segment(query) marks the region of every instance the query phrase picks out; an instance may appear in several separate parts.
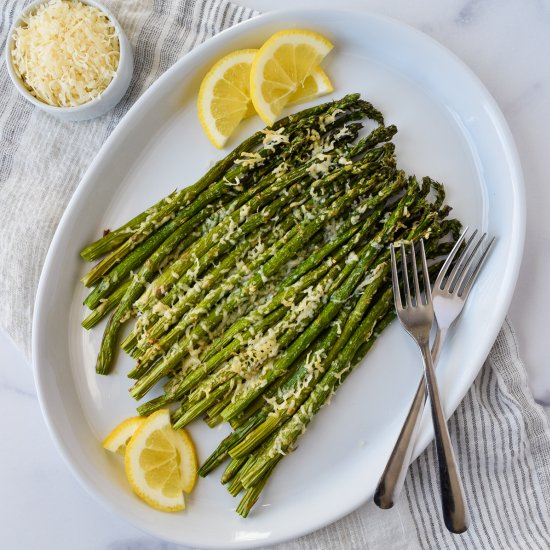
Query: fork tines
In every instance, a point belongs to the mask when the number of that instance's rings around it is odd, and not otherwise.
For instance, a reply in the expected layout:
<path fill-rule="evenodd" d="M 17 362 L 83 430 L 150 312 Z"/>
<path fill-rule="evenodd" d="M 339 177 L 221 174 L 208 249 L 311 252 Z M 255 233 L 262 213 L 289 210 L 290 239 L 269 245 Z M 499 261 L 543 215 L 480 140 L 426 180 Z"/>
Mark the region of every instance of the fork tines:
<path fill-rule="evenodd" d="M 476 229 L 463 246 L 469 228 L 466 226 L 444 263 L 434 284 L 434 287 L 442 290 L 446 289 L 450 293 L 456 292 L 458 295 L 465 298 L 469 293 L 476 278 L 495 240 L 493 236 L 479 256 L 478 252 L 489 235 L 485 232 L 481 237 L 475 240 L 478 230 Z M 460 256 L 454 262 L 456 254 L 461 251 Z M 448 273 L 452 264 L 454 266 L 449 275 Z"/>
<path fill-rule="evenodd" d="M 411 307 L 414 305 L 427 304 L 431 303 L 431 293 L 426 256 L 423 239 L 420 239 L 420 251 L 422 270 L 423 287 L 424 291 L 421 292 L 419 280 L 414 240 L 410 242 L 411 254 L 411 266 L 413 274 L 414 296 L 411 296 L 408 273 L 408 263 L 405 245 L 402 241 L 399 247 L 401 252 L 401 267 L 405 301 L 405 307 L 402 303 L 401 294 L 397 281 L 399 280 L 397 275 L 398 271 L 395 250 L 396 246 L 393 244 L 390 245 L 392 268 L 392 276 L 394 296 L 398 308 Z"/>

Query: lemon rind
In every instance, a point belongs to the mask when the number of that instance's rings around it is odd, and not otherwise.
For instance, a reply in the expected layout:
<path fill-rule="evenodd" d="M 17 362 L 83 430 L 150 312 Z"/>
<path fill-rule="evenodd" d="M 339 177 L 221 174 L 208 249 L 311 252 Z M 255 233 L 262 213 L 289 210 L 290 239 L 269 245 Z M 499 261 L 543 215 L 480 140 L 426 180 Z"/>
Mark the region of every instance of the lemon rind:
<path fill-rule="evenodd" d="M 180 470 L 182 490 L 187 494 L 191 493 L 195 486 L 198 476 L 198 462 L 195 445 L 186 430 L 180 429 L 175 432 L 175 443 L 180 456 Z"/>

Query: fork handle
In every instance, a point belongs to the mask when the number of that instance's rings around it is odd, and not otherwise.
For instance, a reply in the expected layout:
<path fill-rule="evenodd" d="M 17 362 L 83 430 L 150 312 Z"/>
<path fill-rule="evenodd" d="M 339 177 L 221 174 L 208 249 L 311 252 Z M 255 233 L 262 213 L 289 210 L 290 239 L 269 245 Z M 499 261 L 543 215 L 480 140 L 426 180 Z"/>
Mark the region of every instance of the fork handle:
<path fill-rule="evenodd" d="M 422 376 L 410 408 L 398 438 L 375 491 L 374 498 L 376 505 L 385 510 L 393 507 L 395 500 L 402 490 L 409 466 L 411 462 L 414 448 L 426 399 L 426 388 L 424 376 Z M 431 352 L 433 363 L 437 364 L 442 346 L 447 334 L 447 328 L 438 326 Z"/>
<path fill-rule="evenodd" d="M 428 341 L 420 342 L 425 370 L 425 378 L 429 396 L 435 435 L 436 448 L 438 460 L 443 515 L 446 526 L 452 533 L 462 533 L 468 528 L 469 522 L 468 512 L 467 512 L 462 484 L 459 475 L 452 445 L 440 399 L 439 392 Z"/>

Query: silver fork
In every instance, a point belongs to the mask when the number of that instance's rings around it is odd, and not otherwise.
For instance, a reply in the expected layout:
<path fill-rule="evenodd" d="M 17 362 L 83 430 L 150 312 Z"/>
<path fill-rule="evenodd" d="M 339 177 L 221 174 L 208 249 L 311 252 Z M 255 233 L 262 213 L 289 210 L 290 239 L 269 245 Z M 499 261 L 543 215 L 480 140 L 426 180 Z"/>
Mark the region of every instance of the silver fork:
<path fill-rule="evenodd" d="M 426 385 L 430 401 L 438 461 L 443 515 L 446 527 L 453 533 L 462 533 L 467 529 L 469 522 L 461 480 L 460 480 L 449 433 L 441 402 L 429 344 L 430 333 L 434 320 L 434 311 L 423 240 L 420 240 L 421 261 L 424 287 L 424 293 L 420 289 L 414 244 L 411 242 L 411 266 L 413 274 L 414 300 L 411 294 L 408 273 L 405 245 L 401 243 L 402 270 L 405 304 L 402 303 L 399 285 L 399 278 L 394 247 L 391 245 L 392 277 L 396 313 L 401 323 L 420 348 L 423 360 Z"/>
<path fill-rule="evenodd" d="M 469 238 L 449 275 L 450 266 L 460 250 L 468 231 L 466 226 L 441 268 L 432 291 L 433 308 L 438 327 L 432 349 L 432 362 L 436 365 L 449 328 L 461 313 L 471 289 L 494 242 L 493 237 L 480 256 L 476 254 L 488 236 L 485 232 L 476 242 L 477 229 Z M 391 508 L 403 486 L 412 457 L 415 442 L 426 399 L 425 382 L 421 379 L 418 388 L 406 419 L 377 487 L 374 498 L 376 504 L 383 509 Z"/>

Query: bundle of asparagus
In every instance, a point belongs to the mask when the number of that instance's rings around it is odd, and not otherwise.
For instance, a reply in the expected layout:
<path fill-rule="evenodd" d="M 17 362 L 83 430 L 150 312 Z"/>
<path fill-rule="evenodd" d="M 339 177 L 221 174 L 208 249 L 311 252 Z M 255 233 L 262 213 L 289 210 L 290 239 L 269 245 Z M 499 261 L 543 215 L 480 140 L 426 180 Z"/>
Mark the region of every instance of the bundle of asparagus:
<path fill-rule="evenodd" d="M 193 185 L 175 192 L 118 229 L 85 248 L 80 255 L 89 261 L 105 256 L 82 280 L 86 286 L 96 285 L 84 302 L 92 311 L 82 324 L 88 330 L 114 309 L 107 324 L 97 361 L 96 372 L 106 375 L 112 367 L 122 324 L 135 317 L 134 327 L 121 345 L 137 362 L 128 376 L 136 380 L 129 393 L 141 400 L 159 381 L 165 380 L 164 393 L 137 407 L 141 415 L 178 403 L 171 417 L 175 428 L 181 428 L 202 414 L 210 427 L 226 420 L 233 429 L 201 467 L 203 477 L 229 458 L 222 480 L 233 495 L 245 491 L 237 513 L 247 516 L 276 465 L 292 449 L 310 421 L 368 351 L 393 316 L 388 244 L 397 240 L 426 239 L 428 255 L 435 259 L 449 249 L 442 239 L 451 232 L 456 237 L 461 224 L 447 218 L 450 208 L 444 205 L 444 187 L 427 177 L 420 182 L 397 169 L 392 140 L 397 128 L 384 125 L 382 114 L 355 94 L 296 113 L 251 136 Z M 364 121 L 372 126 L 366 137 L 358 138 Z"/>

